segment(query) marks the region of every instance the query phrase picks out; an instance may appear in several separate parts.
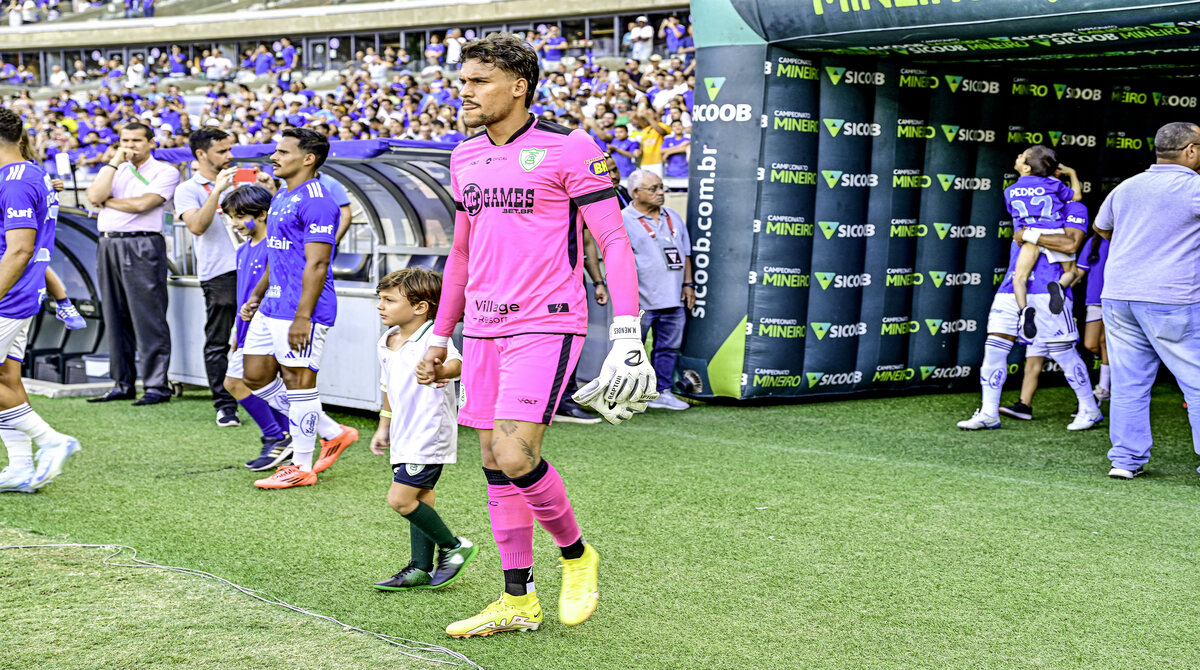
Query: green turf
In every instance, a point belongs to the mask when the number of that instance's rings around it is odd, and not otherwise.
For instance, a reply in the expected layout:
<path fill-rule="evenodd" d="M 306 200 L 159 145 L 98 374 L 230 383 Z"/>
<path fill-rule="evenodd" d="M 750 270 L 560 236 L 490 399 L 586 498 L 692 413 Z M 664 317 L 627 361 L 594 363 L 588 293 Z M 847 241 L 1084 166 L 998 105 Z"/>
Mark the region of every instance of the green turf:
<path fill-rule="evenodd" d="M 1200 536 L 1197 464 L 1179 392 L 1161 387 L 1154 396 L 1156 450 L 1147 475 L 1131 482 L 1107 479 L 1107 432 L 1067 433 L 1073 399 L 1065 388 L 1039 392 L 1036 422 L 1005 421 L 1004 430 L 965 434 L 952 427 L 978 406 L 977 394 L 844 401 L 784 407 L 703 407 L 680 413 L 654 411 L 620 427 L 564 425 L 551 429 L 544 452 L 564 475 L 586 536 L 601 552 L 601 602 L 593 619 L 571 630 L 557 622 L 558 575 L 553 544 L 545 532 L 535 535 L 536 577 L 547 619 L 540 632 L 463 641 L 443 636 L 445 623 L 477 612 L 500 593 L 499 560 L 490 535 L 477 447 L 470 431 L 461 432 L 460 463 L 448 468 L 438 488 L 438 508 L 453 531 L 478 541 L 482 552 L 461 580 L 447 590 L 384 594 L 369 587 L 407 563 L 407 526 L 383 501 L 390 478 L 385 458 L 369 454 L 370 420 L 350 417 L 364 436 L 312 489 L 257 491 L 240 463 L 255 452 L 253 428 L 218 429 L 201 394 L 146 409 L 35 399 L 34 406 L 54 424 L 81 437 L 84 447 L 59 480 L 37 495 L 0 495 L 0 522 L 75 542 L 132 544 L 148 559 L 206 570 L 364 628 L 445 645 L 490 668 L 1074 668 L 1200 667 L 1194 622 L 1200 618 L 1200 585 L 1194 577 Z M 123 618 L 123 612 L 77 599 L 65 621 L 34 580 L 9 580 L 7 574 L 45 571 L 46 556 L 0 551 L 0 667 L 27 666 L 18 638 L 48 628 L 67 638 L 92 625 L 119 625 L 142 636 L 170 635 L 173 643 L 191 645 L 187 624 Z M 204 587 L 205 601 L 217 612 L 234 610 L 225 647 L 198 639 L 193 650 L 199 667 L 254 667 L 243 647 L 279 618 L 236 592 Z M 280 611 L 295 638 L 306 645 L 343 633 L 334 626 Z M 152 597 L 178 598 L 165 586 L 125 576 L 125 584 Z M 61 659 L 54 667 L 97 667 L 93 661 Z M 106 641 L 115 648 L 136 643 L 133 633 Z M 11 622 L 16 608 L 44 615 Z M 209 621 L 197 625 L 207 636 L 221 631 Z"/>

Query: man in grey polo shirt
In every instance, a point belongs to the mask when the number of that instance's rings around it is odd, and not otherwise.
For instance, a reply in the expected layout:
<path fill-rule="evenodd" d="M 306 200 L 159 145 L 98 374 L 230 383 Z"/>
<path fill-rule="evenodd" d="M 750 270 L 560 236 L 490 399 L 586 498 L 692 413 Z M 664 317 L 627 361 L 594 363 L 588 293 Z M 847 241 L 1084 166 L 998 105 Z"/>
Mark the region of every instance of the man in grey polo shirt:
<path fill-rule="evenodd" d="M 177 169 L 152 157 L 154 131 L 143 123 L 131 122 L 121 128 L 119 147 L 110 161 L 104 165 L 87 191 L 87 199 L 100 209 L 97 222 L 100 237 L 97 255 L 97 265 L 103 316 L 109 344 L 110 373 L 115 385 L 110 391 L 88 401 L 101 402 L 134 398 L 138 371 L 134 356 L 140 356 L 140 371 L 146 393 L 134 405 L 150 405 L 171 400 L 167 376 L 171 347 L 167 317 L 167 259 L 163 234 L 165 213 L 172 209 L 172 198 L 181 178 Z"/>
<path fill-rule="evenodd" d="M 1149 414 L 1150 392 L 1161 362 L 1175 375 L 1188 403 L 1194 450 L 1200 455 L 1200 174 L 1200 127 L 1192 123 L 1170 123 L 1158 130 L 1155 139 L 1157 162 L 1146 171 L 1122 182 L 1107 196 L 1093 225 L 1098 235 L 1111 241 L 1104 279 L 1102 306 L 1111 368 L 1110 433 L 1112 448 L 1107 454 L 1112 463 L 1109 477 L 1130 479 L 1142 473 L 1152 447 Z"/>
<path fill-rule="evenodd" d="M 663 206 L 665 195 L 662 178 L 646 170 L 636 170 L 627 179 L 633 201 L 622 210 L 624 225 L 633 249 L 638 274 L 639 302 L 644 313 L 641 320 L 642 334 L 654 330 L 654 341 L 651 359 L 657 378 L 658 398 L 649 403 L 647 407 L 686 411 L 690 405 L 672 394 L 670 390 L 683 336 L 686 319 L 685 306 L 689 311 L 695 304 L 694 284 L 692 280 L 691 249 L 687 227 L 682 217 L 672 209 Z"/>
<path fill-rule="evenodd" d="M 204 128 L 192 133 L 189 143 L 198 168 L 191 178 L 179 185 L 174 197 L 176 209 L 192 235 L 198 275 L 204 298 L 206 311 L 204 357 L 206 374 L 217 415 L 217 426 L 238 426 L 237 402 L 224 387 L 230 344 L 230 336 L 237 310 L 236 287 L 236 251 L 220 210 L 220 204 L 228 194 L 236 171 L 231 152 L 233 137 L 218 129 Z"/>

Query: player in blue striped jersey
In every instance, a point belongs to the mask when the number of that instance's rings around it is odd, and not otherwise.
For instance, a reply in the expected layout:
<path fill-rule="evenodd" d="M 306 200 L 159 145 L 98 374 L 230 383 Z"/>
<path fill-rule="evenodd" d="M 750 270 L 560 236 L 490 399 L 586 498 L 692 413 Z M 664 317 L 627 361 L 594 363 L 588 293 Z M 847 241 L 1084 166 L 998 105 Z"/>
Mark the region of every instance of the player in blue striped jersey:
<path fill-rule="evenodd" d="M 0 244 L 0 350 L 7 355 L 0 367 L 0 434 L 8 453 L 9 463 L 0 473 L 0 491 L 35 492 L 60 473 L 67 458 L 79 449 L 79 441 L 52 429 L 30 406 L 20 375 L 29 325 L 40 307 L 45 290 L 45 275 L 51 256 L 58 211 L 57 192 L 52 188 L 50 177 L 39 167 L 26 161 L 20 146 L 25 133 L 22 119 L 10 109 L 0 108 L 0 213 L 4 234 Z M 35 442 L 39 449 L 35 460 L 32 448 Z"/>

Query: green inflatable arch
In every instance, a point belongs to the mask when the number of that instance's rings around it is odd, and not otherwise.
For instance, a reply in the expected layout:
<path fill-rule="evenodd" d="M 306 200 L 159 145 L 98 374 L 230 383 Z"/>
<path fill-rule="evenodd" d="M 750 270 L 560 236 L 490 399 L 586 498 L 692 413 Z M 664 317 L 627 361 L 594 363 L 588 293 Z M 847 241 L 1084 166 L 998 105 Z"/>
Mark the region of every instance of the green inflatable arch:
<path fill-rule="evenodd" d="M 1078 168 L 1092 213 L 1112 186 L 1153 162 L 1153 132 L 1166 121 L 1197 120 L 1200 0 L 1166 2 L 1111 0 L 692 0 L 698 62 L 688 211 L 699 302 L 692 312 L 679 369 L 683 385 L 696 397 L 767 398 L 976 384 L 991 296 L 1004 276 L 1013 229 L 1004 209 L 1002 189 L 1014 180 L 1013 158 L 1031 143 L 1056 147 L 1063 162 Z"/>

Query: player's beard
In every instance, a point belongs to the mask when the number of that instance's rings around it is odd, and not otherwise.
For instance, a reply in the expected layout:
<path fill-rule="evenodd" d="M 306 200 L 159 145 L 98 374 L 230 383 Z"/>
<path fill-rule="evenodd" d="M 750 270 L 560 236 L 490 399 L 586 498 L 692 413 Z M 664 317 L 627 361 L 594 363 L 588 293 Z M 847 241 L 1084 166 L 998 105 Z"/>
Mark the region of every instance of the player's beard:
<path fill-rule="evenodd" d="M 464 124 L 471 128 L 475 128 L 484 127 L 493 123 L 499 118 L 496 114 L 488 114 L 483 111 L 482 106 L 475 110 L 473 115 L 469 112 L 463 116 Z"/>

